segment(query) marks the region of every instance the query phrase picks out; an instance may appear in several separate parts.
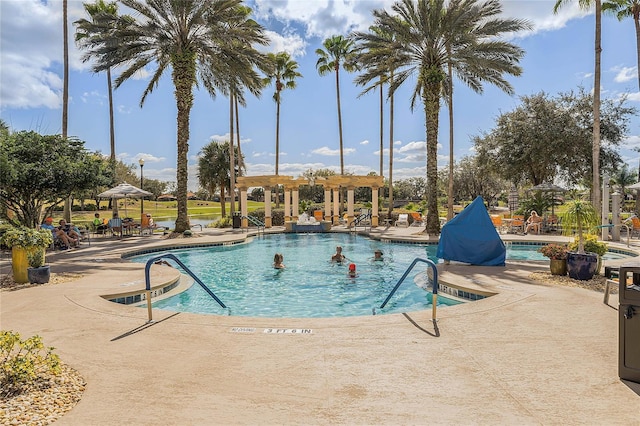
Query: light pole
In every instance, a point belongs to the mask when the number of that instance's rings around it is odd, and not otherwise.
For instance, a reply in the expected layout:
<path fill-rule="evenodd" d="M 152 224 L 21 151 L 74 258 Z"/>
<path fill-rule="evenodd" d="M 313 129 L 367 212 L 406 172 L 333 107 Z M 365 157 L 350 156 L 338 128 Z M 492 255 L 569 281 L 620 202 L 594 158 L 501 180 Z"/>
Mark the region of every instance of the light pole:
<path fill-rule="evenodd" d="M 143 173 L 144 159 L 142 158 L 140 158 L 138 162 L 140 166 L 141 173 L 140 174 L 140 189 L 143 189 Z M 141 219 L 144 212 L 144 200 L 142 196 L 141 199 Z"/>

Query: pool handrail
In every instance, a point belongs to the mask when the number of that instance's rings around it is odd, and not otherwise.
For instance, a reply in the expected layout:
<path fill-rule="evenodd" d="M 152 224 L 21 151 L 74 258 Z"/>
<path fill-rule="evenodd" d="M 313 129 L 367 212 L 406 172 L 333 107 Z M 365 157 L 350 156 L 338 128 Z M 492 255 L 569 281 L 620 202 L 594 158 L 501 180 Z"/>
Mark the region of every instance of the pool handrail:
<path fill-rule="evenodd" d="M 258 233 L 260 230 L 261 227 L 264 234 L 265 227 L 265 223 L 262 222 L 258 219 L 252 216 L 246 215 L 247 216 L 243 216 L 240 218 L 245 218 L 251 223 L 258 228 Z"/>
<path fill-rule="evenodd" d="M 383 309 L 393 295 L 404 281 L 405 279 L 418 262 L 422 262 L 427 263 L 431 268 L 433 272 L 433 279 L 432 292 L 433 296 L 432 303 L 432 316 L 435 321 L 436 317 L 436 310 L 438 287 L 438 273 L 436 265 L 432 260 L 428 259 L 416 258 L 412 262 L 385 300 L 378 309 Z"/>
<path fill-rule="evenodd" d="M 152 265 L 160 260 L 167 258 L 172 259 L 212 297 L 222 308 L 227 309 L 227 307 L 196 275 L 173 254 L 164 254 L 148 260 L 145 266 L 145 287 L 148 307 L 149 321 L 150 323 L 152 321 L 151 310 L 151 300 L 150 293 L 151 289 L 150 280 L 150 269 Z"/>
<path fill-rule="evenodd" d="M 367 212 L 369 213 L 363 213 L 356 217 L 347 225 L 350 229 L 353 225 L 354 229 L 361 221 L 368 219 L 370 220 L 372 216 L 371 212 Z M 366 229 L 366 224 L 365 227 Z"/>

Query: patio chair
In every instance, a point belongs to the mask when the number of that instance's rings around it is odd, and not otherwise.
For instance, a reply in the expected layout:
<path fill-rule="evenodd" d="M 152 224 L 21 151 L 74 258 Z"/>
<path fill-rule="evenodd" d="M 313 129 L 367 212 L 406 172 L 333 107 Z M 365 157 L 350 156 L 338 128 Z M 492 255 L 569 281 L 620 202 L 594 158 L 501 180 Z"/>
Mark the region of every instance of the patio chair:
<path fill-rule="evenodd" d="M 421 214 L 417 212 L 416 212 L 409 213 L 413 220 L 410 226 L 414 226 L 418 227 L 423 225 L 423 219 Z"/>
<path fill-rule="evenodd" d="M 630 232 L 630 237 L 632 237 L 635 235 L 640 238 L 640 219 L 636 216 L 631 216 L 626 222 L 628 223 Z"/>
<path fill-rule="evenodd" d="M 515 233 L 519 233 L 517 232 L 523 233 L 525 224 L 524 215 L 513 215 L 510 227 L 510 232 Z"/>
<path fill-rule="evenodd" d="M 123 224 L 121 219 L 117 217 L 109 220 L 108 227 L 108 231 L 112 234 L 110 235 L 114 236 L 119 233 L 119 237 L 122 238 L 123 234 Z"/>
<path fill-rule="evenodd" d="M 399 214 L 398 218 L 395 223 L 395 225 L 396 227 L 401 226 L 408 227 L 409 225 L 408 218 L 408 214 Z"/>
<path fill-rule="evenodd" d="M 502 217 L 499 215 L 494 214 L 490 215 L 491 220 L 498 233 L 503 233 L 504 229 L 504 225 L 502 221 Z"/>

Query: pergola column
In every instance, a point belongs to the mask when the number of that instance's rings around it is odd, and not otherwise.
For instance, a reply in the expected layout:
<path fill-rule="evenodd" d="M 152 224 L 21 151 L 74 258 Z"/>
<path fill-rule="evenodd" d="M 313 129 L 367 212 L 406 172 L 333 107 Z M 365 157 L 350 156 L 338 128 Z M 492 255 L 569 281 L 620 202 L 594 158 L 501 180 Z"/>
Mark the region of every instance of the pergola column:
<path fill-rule="evenodd" d="M 338 226 L 339 222 L 339 187 L 334 187 L 332 193 L 333 191 L 333 224 Z"/>
<path fill-rule="evenodd" d="M 271 207 L 271 187 L 269 186 L 265 186 L 264 189 L 264 195 L 265 201 L 264 199 L 265 217 L 265 228 L 271 228 L 272 226 Z"/>
<path fill-rule="evenodd" d="M 353 221 L 354 217 L 354 188 L 353 186 L 349 186 L 348 188 L 347 186 L 347 223 L 349 224 Z"/>
<path fill-rule="evenodd" d="M 246 229 L 247 227 L 248 229 L 248 222 L 247 215 L 248 217 L 247 198 L 247 194 L 248 188 L 246 187 L 239 187 L 240 192 L 241 208 L 241 213 L 242 217 L 241 222 L 241 227 Z"/>
<path fill-rule="evenodd" d="M 378 187 L 372 187 L 372 208 L 371 227 L 377 227 L 379 222 L 379 216 L 378 218 L 379 213 L 378 200 Z"/>
<path fill-rule="evenodd" d="M 324 188 L 324 201 L 325 207 L 324 220 L 327 221 L 331 221 L 331 191 L 329 187 L 325 185 Z"/>
<path fill-rule="evenodd" d="M 285 223 L 289 221 L 291 221 L 291 189 L 289 186 L 285 186 L 284 189 L 284 219 Z"/>
<path fill-rule="evenodd" d="M 292 194 L 292 215 L 291 220 L 293 221 L 297 221 L 298 219 L 299 205 L 299 188 L 297 187 L 293 189 Z"/>

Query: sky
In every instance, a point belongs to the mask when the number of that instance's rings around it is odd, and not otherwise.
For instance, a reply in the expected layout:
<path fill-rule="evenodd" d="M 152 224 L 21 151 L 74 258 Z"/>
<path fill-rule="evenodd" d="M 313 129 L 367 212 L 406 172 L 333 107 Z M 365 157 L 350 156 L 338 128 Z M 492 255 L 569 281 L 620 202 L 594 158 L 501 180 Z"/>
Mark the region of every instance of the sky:
<path fill-rule="evenodd" d="M 279 174 L 297 177 L 307 170 L 330 169 L 340 173 L 339 141 L 335 80 L 334 74 L 320 76 L 316 69 L 316 50 L 327 37 L 347 34 L 355 30 L 366 31 L 372 23 L 372 9 L 389 8 L 393 2 L 386 0 L 251 0 L 246 3 L 254 10 L 254 18 L 264 26 L 271 43 L 265 52 L 287 51 L 298 64 L 303 77 L 296 80 L 297 88 L 283 92 L 281 105 Z M 480 95 L 454 81 L 454 160 L 473 154 L 472 137 L 491 131 L 499 114 L 511 111 L 521 103 L 519 97 L 544 92 L 552 96 L 582 87 L 592 91 L 594 63 L 594 15 L 578 8 L 577 1 L 568 1 L 558 14 L 553 14 L 554 0 L 504 0 L 503 17 L 527 19 L 533 24 L 533 30 L 511 36 L 509 40 L 525 50 L 520 77 L 507 77 L 516 94 L 509 95 L 488 84 Z M 0 0 L 0 116 L 13 131 L 32 130 L 45 134 L 61 134 L 63 77 L 62 0 Z M 116 156 L 127 164 L 135 164 L 139 174 L 138 159 L 144 158 L 144 177 L 174 182 L 176 178 L 176 106 L 169 71 L 140 108 L 140 100 L 154 67 L 123 83 L 114 93 Z M 94 74 L 73 42 L 73 21 L 86 17 L 81 1 L 69 0 L 70 61 L 68 134 L 84 141 L 87 149 L 109 155 L 109 122 L 106 73 Z M 379 171 L 380 151 L 379 120 L 379 95 L 373 93 L 361 95 L 362 89 L 353 83 L 355 74 L 341 72 L 341 101 L 346 172 L 361 175 Z M 621 21 L 607 16 L 603 17 L 602 98 L 628 97 L 628 104 L 640 109 L 635 34 L 632 18 Z M 275 139 L 276 105 L 272 98 L 275 87 L 269 85 L 259 98 L 248 96 L 247 106 L 239 111 L 242 150 L 249 175 L 272 175 L 275 170 Z M 394 153 L 393 180 L 426 176 L 426 159 L 424 114 L 421 104 L 411 111 L 409 93 L 415 83 L 413 79 L 398 91 L 395 98 Z M 212 141 L 229 140 L 229 100 L 221 95 L 214 99 L 203 89 L 196 89 L 190 124 L 189 161 L 189 189 L 197 190 L 197 161 L 201 149 Z M 640 148 L 640 118 L 635 116 L 620 151 L 624 160 L 637 170 L 640 154 L 633 149 Z M 440 117 L 438 165 L 445 168 L 449 161 L 449 134 L 447 110 L 444 104 Z M 388 177 L 389 160 L 388 107 L 386 103 L 384 123 L 384 176 Z M 131 13 L 120 5 L 119 13 Z M 114 79 L 121 70 L 112 70 Z"/>

